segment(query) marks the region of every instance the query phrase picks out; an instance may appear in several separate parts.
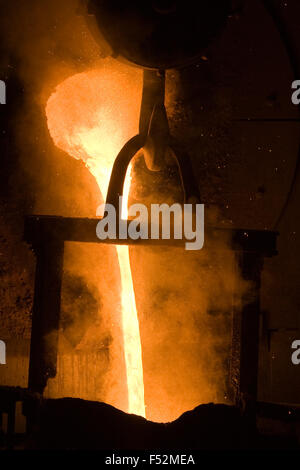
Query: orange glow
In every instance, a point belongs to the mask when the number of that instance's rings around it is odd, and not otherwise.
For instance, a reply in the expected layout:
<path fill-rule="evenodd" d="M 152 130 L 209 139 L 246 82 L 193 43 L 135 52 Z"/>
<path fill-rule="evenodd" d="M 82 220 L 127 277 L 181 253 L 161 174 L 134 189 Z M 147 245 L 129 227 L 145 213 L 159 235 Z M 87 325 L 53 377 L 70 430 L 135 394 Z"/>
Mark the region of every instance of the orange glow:
<path fill-rule="evenodd" d="M 122 289 L 122 309 L 123 315 L 122 320 L 123 328 L 124 344 L 125 360 L 127 372 L 128 400 L 128 412 L 140 415 L 145 417 L 144 387 L 141 344 L 138 319 L 135 297 L 133 287 L 130 264 L 129 251 L 129 247 L 117 245 L 117 251 L 120 268 Z M 127 220 L 128 216 L 127 205 L 131 181 L 131 165 L 128 168 L 123 191 L 123 197 L 122 218 Z"/>
<path fill-rule="evenodd" d="M 107 62 L 102 69 L 74 75 L 60 84 L 49 98 L 46 109 L 48 127 L 55 144 L 75 158 L 83 160 L 97 182 L 104 200 L 106 196 L 109 181 L 114 160 L 125 142 L 138 132 L 139 105 L 141 97 L 141 72 L 112 62 Z M 144 389 L 141 344 L 138 318 L 130 266 L 129 251 L 128 246 L 116 246 L 120 268 L 121 284 L 122 324 L 128 392 L 128 412 L 145 416 Z M 123 218 L 127 218 L 127 204 L 130 186 L 130 168 L 125 183 L 122 213 Z"/>

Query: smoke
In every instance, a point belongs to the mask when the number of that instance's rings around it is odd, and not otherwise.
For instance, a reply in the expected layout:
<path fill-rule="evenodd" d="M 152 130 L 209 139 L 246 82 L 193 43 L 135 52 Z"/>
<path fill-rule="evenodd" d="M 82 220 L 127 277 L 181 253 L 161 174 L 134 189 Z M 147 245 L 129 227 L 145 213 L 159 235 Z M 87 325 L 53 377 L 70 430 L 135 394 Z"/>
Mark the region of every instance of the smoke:
<path fill-rule="evenodd" d="M 220 216 L 217 208 L 205 206 L 205 223 L 207 235 L 202 251 L 187 251 L 183 248 L 175 247 L 134 247 L 130 248 L 132 270 L 140 322 L 143 357 L 146 411 L 148 419 L 155 421 L 168 421 L 176 419 L 183 412 L 200 404 L 209 402 L 228 403 L 230 391 L 230 372 L 232 321 L 233 310 L 242 308 L 242 297 L 251 287 L 248 282 L 242 280 L 238 271 L 236 255 L 231 248 L 229 236 L 223 234 L 216 237 L 211 234 L 209 228 L 220 226 Z M 147 171 L 141 157 L 137 157 L 134 164 L 133 189 L 131 193 L 131 203 L 138 201 L 148 205 L 152 202 L 166 203 L 182 202 L 182 196 L 178 174 L 172 165 L 159 174 Z"/>
<path fill-rule="evenodd" d="M 140 313 L 147 411 L 148 418 L 157 421 L 166 421 L 174 419 L 186 410 L 192 409 L 199 404 L 210 402 L 225 402 L 228 389 L 232 315 L 234 307 L 241 307 L 240 300 L 241 289 L 237 292 L 234 254 L 221 242 L 219 246 L 214 246 L 214 250 L 190 254 L 179 248 L 160 249 L 132 248 L 132 261 L 134 280 L 136 286 L 138 310 Z"/>
<path fill-rule="evenodd" d="M 7 12 L 2 20 L 2 34 L 7 46 L 7 53 L 2 62 L 9 76 L 17 79 L 22 85 L 22 103 L 15 116 L 15 132 L 19 158 L 14 174 L 14 186 L 26 187 L 31 203 L 27 210 L 40 214 L 90 217 L 95 216 L 96 208 L 103 198 L 94 178 L 85 165 L 87 156 L 94 158 L 94 148 L 89 152 L 70 138 L 78 123 L 89 132 L 99 125 L 80 114 L 83 110 L 101 108 L 101 89 L 95 84 L 107 67 L 115 74 L 126 75 L 133 88 L 133 97 L 128 93 L 129 87 L 122 88 L 110 98 L 116 113 L 111 121 L 127 127 L 118 146 L 131 137 L 137 121 L 140 95 L 141 72 L 110 60 L 99 59 L 101 52 L 89 34 L 82 18 L 75 13 L 79 2 L 72 0 L 25 0 L 18 0 L 17 9 L 7 6 Z M 229 249 L 230 241 L 222 239 L 210 245 L 211 249 L 194 253 L 175 248 L 157 248 L 137 247 L 131 249 L 131 264 L 141 331 L 147 419 L 166 421 L 174 419 L 181 413 L 201 403 L 225 400 L 229 364 L 232 309 L 241 307 L 241 298 L 247 286 L 239 278 L 234 253 Z M 114 247 L 68 243 L 65 250 L 62 307 L 59 342 L 58 375 L 49 381 L 46 396 L 71 396 L 104 401 L 126 411 L 127 397 L 123 344 L 120 320 L 120 276 Z M 149 174 L 141 159 L 135 162 L 131 199 L 144 203 L 181 201 L 182 193 L 175 165 L 170 164 L 162 173 Z M 55 97 L 61 129 L 65 131 L 65 139 L 57 141 L 53 132 L 49 133 L 46 115 L 47 104 L 50 96 Z M 60 85 L 68 79 L 81 74 L 83 94 L 75 86 L 65 102 L 59 92 Z M 175 94 L 176 80 L 169 80 L 167 101 L 169 116 L 176 114 L 170 102 Z M 218 224 L 218 216 L 211 210 L 208 214 L 212 224 Z M 108 140 L 115 138 L 115 127 L 105 133 Z M 70 113 L 74 124 L 69 128 Z"/>
<path fill-rule="evenodd" d="M 98 308 L 101 308 L 100 299 L 97 299 L 97 292 L 93 293 L 86 283 L 84 279 L 75 274 L 66 272 L 64 278 L 63 292 L 61 302 L 61 327 L 65 337 L 74 348 L 79 345 L 89 328 L 94 325 L 94 323 L 98 324 L 101 320 L 98 315 Z M 105 343 L 110 342 L 106 340 Z"/>
<path fill-rule="evenodd" d="M 30 336 L 30 313 L 33 301 L 34 261 L 31 250 L 22 243 L 23 216 L 30 213 L 82 217 L 93 217 L 102 198 L 97 183 L 82 161 L 71 158 L 69 154 L 55 147 L 47 126 L 46 107 L 49 98 L 59 84 L 72 75 L 84 71 L 103 67 L 100 56 L 102 52 L 92 38 L 82 17 L 76 14 L 79 1 L 69 0 L 62 2 L 55 0 L 19 0 L 5 5 L 1 19 L 1 45 L 5 45 L 1 59 L 1 78 L 5 78 L 8 86 L 8 109 L 13 109 L 11 124 L 12 144 L 9 153 L 9 166 L 4 173 L 12 188 L 8 219 L 3 223 L 5 239 L 9 239 L 12 246 L 7 249 L 11 270 L 3 276 L 3 291 L 11 293 L 6 303 L 13 303 L 3 310 L 13 312 L 5 322 L 3 338 L 26 330 L 26 336 Z M 62 316 L 60 326 L 58 368 L 57 377 L 49 382 L 46 392 L 47 396 L 80 396 L 84 398 L 104 400 L 126 410 L 127 397 L 124 361 L 120 353 L 123 349 L 120 327 L 120 280 L 114 248 L 79 244 L 65 245 L 64 276 L 62 299 Z M 14 305 L 13 296 L 15 291 L 25 298 Z M 21 383 L 21 377 L 11 377 L 12 383 Z M 16 262 L 11 263 L 10 251 L 15 253 Z M 73 98 L 76 103 L 76 90 Z M 51 345 L 51 332 L 48 339 Z"/>

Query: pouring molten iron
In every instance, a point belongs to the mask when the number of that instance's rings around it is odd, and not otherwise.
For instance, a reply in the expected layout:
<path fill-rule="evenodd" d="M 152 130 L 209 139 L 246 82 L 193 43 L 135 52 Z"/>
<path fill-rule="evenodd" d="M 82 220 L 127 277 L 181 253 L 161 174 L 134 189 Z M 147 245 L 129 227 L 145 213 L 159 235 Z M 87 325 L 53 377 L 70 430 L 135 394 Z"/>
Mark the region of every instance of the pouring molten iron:
<path fill-rule="evenodd" d="M 93 71 L 74 75 L 60 84 L 49 98 L 46 109 L 48 127 L 55 144 L 75 158 L 83 160 L 86 166 L 96 179 L 103 198 L 118 210 L 119 196 L 123 194 L 122 218 L 127 219 L 127 206 L 130 187 L 130 161 L 137 152 L 142 152 L 149 171 L 161 171 L 168 157 L 175 158 L 183 186 L 184 202 L 195 203 L 200 200 L 197 185 L 194 181 L 188 157 L 182 153 L 170 135 L 164 102 L 165 92 L 165 70 L 192 62 L 197 59 L 210 40 L 225 24 L 230 2 L 226 0 L 205 2 L 201 7 L 201 15 L 197 6 L 194 12 L 187 9 L 184 2 L 177 1 L 135 2 L 125 8 L 123 2 L 117 2 L 118 8 L 112 7 L 109 1 L 100 2 L 92 0 L 85 3 L 84 13 L 91 30 L 103 51 L 126 62 L 148 68 L 143 75 L 143 89 L 141 110 L 139 109 L 141 84 L 141 71 L 136 68 L 126 68 L 126 73 L 122 72 L 122 65 L 115 62 L 106 63 L 100 73 Z M 145 410 L 142 355 L 139 324 L 131 273 L 128 246 L 116 245 L 121 281 L 122 324 L 128 393 L 128 411 L 145 417 Z M 131 28 L 132 16 L 135 24 L 143 24 L 145 28 Z M 136 118 L 140 113 L 139 132 Z"/>
<path fill-rule="evenodd" d="M 105 200 L 111 172 L 115 157 L 125 141 L 135 132 L 136 127 L 135 122 L 138 115 L 138 107 L 134 104 L 139 102 L 138 93 L 138 74 L 134 73 L 128 76 L 117 71 L 115 67 L 109 67 L 100 74 L 96 72 L 90 72 L 74 75 L 59 85 L 48 101 L 46 111 L 49 130 L 55 144 L 75 158 L 83 160 L 91 173 L 95 177 L 104 201 Z M 137 312 L 131 274 L 128 246 L 116 246 L 119 264 L 122 290 L 121 295 L 123 338 L 128 391 L 128 412 L 145 416 L 144 390 L 141 345 Z M 130 167 L 124 185 L 122 217 L 127 219 L 127 204 L 130 186 Z M 91 94 L 90 89 L 99 90 L 99 94 Z M 135 85 L 130 85 L 131 79 Z M 130 108 L 128 104 L 129 99 L 131 103 Z M 94 96 L 99 96 L 95 101 Z"/>

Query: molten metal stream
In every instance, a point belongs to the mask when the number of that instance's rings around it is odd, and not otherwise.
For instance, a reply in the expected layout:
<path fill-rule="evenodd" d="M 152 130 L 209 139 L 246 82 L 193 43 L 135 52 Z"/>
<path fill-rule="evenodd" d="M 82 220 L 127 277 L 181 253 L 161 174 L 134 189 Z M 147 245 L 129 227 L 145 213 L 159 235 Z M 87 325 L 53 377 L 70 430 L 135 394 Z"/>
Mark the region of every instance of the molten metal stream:
<path fill-rule="evenodd" d="M 121 286 L 122 322 L 125 360 L 128 392 L 128 412 L 136 414 L 145 417 L 144 389 L 142 357 L 140 334 L 137 310 L 131 272 L 129 253 L 129 246 L 117 245 L 117 252 L 121 278 Z M 129 166 L 124 184 L 123 193 L 122 218 L 127 220 L 128 216 L 128 200 L 131 181 L 131 167 Z M 108 187 L 108 180 L 101 184 L 101 176 L 95 174 L 99 186 L 103 193 L 103 187 Z"/>
<path fill-rule="evenodd" d="M 139 325 L 134 292 L 131 273 L 129 254 L 129 247 L 118 245 L 117 251 L 120 268 L 122 289 L 121 299 L 122 305 L 122 318 L 124 342 L 125 359 L 126 367 L 128 391 L 128 412 L 140 415 L 145 417 L 144 389 L 143 376 L 142 355 Z M 129 167 L 126 177 L 123 192 L 122 218 L 127 220 L 128 216 L 127 206 L 131 179 L 131 168 Z"/>
<path fill-rule="evenodd" d="M 114 159 L 123 143 L 131 137 L 133 124 L 138 114 L 135 110 L 136 97 L 131 89 L 131 82 L 124 77 L 118 75 L 115 70 L 107 68 L 99 74 L 94 72 L 77 74 L 62 82 L 48 100 L 46 111 L 49 130 L 55 144 L 77 159 L 82 159 L 89 170 L 94 176 L 105 200 Z M 138 318 L 131 272 L 128 246 L 116 246 L 117 250 L 121 279 L 121 296 L 123 339 L 128 391 L 128 412 L 140 415 L 145 417 L 144 388 L 141 343 Z M 128 170 L 124 186 L 122 217 L 127 219 L 127 207 L 130 184 L 130 168 Z M 121 117 L 123 124 L 123 128 L 118 123 Z M 130 106 L 126 102 L 128 98 Z"/>
<path fill-rule="evenodd" d="M 130 264 L 129 251 L 129 247 L 125 245 L 116 245 L 121 278 L 121 294 L 122 316 L 122 322 L 124 349 L 128 394 L 128 412 L 132 413 L 145 417 L 144 388 L 143 375 L 142 354 L 139 325 Z M 129 166 L 127 172 L 124 184 L 123 192 L 122 213 L 122 219 L 128 219 L 128 202 L 131 180 L 131 166 Z M 97 182 L 103 195 L 103 188 L 107 188 L 109 181 L 104 177 L 103 173 L 110 175 L 110 169 L 106 172 L 99 173 L 94 172 Z"/>

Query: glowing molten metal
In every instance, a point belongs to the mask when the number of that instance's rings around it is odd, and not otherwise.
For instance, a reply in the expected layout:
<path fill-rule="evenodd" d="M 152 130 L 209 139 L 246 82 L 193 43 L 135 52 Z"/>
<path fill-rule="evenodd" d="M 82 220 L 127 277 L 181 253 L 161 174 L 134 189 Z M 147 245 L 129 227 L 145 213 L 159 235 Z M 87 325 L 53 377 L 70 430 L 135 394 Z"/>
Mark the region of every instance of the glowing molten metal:
<path fill-rule="evenodd" d="M 126 141 L 137 133 L 137 124 L 139 113 L 140 91 L 140 72 L 125 69 L 108 64 L 102 69 L 74 75 L 61 83 L 50 97 L 47 104 L 46 111 L 49 130 L 55 144 L 75 158 L 83 160 L 89 170 L 94 176 L 100 189 L 104 201 L 105 200 L 114 159 Z M 138 319 L 130 266 L 129 251 L 128 246 L 116 246 L 120 270 L 122 291 L 121 295 L 122 311 L 122 320 L 124 347 L 128 392 L 128 411 L 145 417 L 144 389 L 141 344 Z M 125 184 L 122 213 L 123 218 L 127 218 L 127 204 L 130 186 L 130 168 L 127 173 Z"/>

